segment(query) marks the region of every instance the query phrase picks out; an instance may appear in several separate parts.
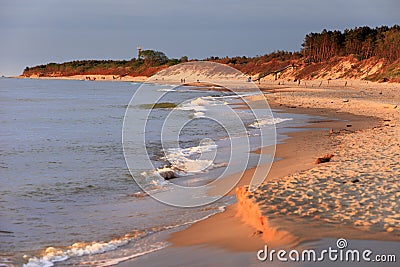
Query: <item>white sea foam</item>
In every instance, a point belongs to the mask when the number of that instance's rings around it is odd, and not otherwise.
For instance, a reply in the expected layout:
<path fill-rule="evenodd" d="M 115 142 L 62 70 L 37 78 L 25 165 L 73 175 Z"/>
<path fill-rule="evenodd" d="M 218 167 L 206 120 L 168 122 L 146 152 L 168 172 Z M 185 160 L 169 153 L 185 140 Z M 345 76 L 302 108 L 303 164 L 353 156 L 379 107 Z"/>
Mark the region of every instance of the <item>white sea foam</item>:
<path fill-rule="evenodd" d="M 273 118 L 272 117 L 268 118 L 260 119 L 253 123 L 248 126 L 254 128 L 259 128 L 264 127 L 270 125 L 275 125 L 281 123 L 285 121 L 289 121 L 294 119 L 292 118 Z"/>
<path fill-rule="evenodd" d="M 176 109 L 185 110 L 198 112 L 201 111 L 205 111 L 206 109 L 205 105 L 208 103 L 201 98 L 196 98 L 196 99 L 182 105 L 178 106 L 178 108 Z"/>
<path fill-rule="evenodd" d="M 179 176 L 177 172 L 170 167 L 168 166 L 164 166 L 151 171 L 146 172 L 142 172 L 141 175 L 146 179 L 146 183 L 145 187 L 147 192 L 157 192 L 161 190 L 167 189 L 169 182 L 163 178 L 158 175 L 159 174 L 170 171 L 174 172 L 176 176 Z"/>
<path fill-rule="evenodd" d="M 111 266 L 116 265 L 119 263 L 132 259 L 157 251 L 167 247 L 169 243 L 165 242 L 157 242 L 153 244 L 151 244 L 143 250 L 142 249 L 136 253 L 133 254 L 128 256 L 103 260 L 99 262 L 86 262 L 82 264 L 92 265 L 95 265 L 101 267 Z M 206 219 L 212 216 L 225 211 L 226 207 L 224 206 L 219 206 L 216 211 L 209 214 L 201 218 L 178 224 L 165 227 L 158 230 L 167 230 L 174 229 L 195 223 Z"/>
<path fill-rule="evenodd" d="M 168 242 L 158 242 L 154 244 L 151 244 L 149 248 L 146 250 L 127 256 L 123 257 L 106 260 L 103 260 L 99 263 L 93 262 L 83 263 L 86 264 L 91 265 L 95 265 L 99 267 L 104 267 L 117 265 L 119 263 L 141 256 L 160 250 L 168 246 Z"/>
<path fill-rule="evenodd" d="M 117 249 L 119 247 L 126 245 L 131 239 L 138 238 L 126 236 L 119 239 L 114 239 L 108 242 L 98 242 L 86 243 L 80 242 L 76 243 L 69 247 L 65 249 L 50 247 L 46 248 L 44 252 L 42 257 L 33 257 L 29 259 L 27 263 L 22 266 L 26 267 L 49 267 L 54 266 L 54 263 L 64 261 L 72 257 L 79 257 L 87 255 L 91 255 L 103 253 Z"/>
<path fill-rule="evenodd" d="M 145 186 L 147 191 L 157 192 L 160 190 L 167 190 L 170 182 L 163 178 L 165 173 L 173 172 L 174 177 L 181 177 L 190 175 L 194 173 L 205 172 L 212 168 L 218 168 L 226 166 L 226 163 L 220 163 L 218 164 L 214 163 L 214 157 L 216 152 L 217 146 L 213 140 L 209 139 L 203 139 L 198 146 L 196 146 L 185 148 L 174 148 L 166 149 L 164 160 L 167 160 L 170 164 L 158 168 L 154 170 L 140 172 L 140 174 L 146 181 Z"/>
<path fill-rule="evenodd" d="M 41 257 L 35 257 L 23 256 L 28 259 L 28 262 L 22 266 L 27 267 L 49 267 L 53 266 L 58 262 L 62 262 L 72 258 L 80 257 L 90 255 L 100 254 L 115 250 L 126 245 L 131 241 L 145 236 L 149 233 L 153 233 L 165 230 L 168 230 L 192 224 L 199 221 L 206 219 L 218 213 L 225 211 L 225 206 L 219 206 L 216 211 L 199 219 L 193 220 L 175 225 L 153 228 L 148 231 L 137 232 L 125 235 L 122 238 L 114 239 L 108 242 L 91 242 L 93 243 L 78 242 L 66 248 L 61 248 L 49 247 L 44 250 Z M 168 242 L 156 242 L 144 248 L 141 247 L 140 251 L 129 256 L 106 260 L 102 260 L 101 264 L 96 264 L 96 266 L 109 266 L 150 253 L 160 250 L 168 246 Z"/>
<path fill-rule="evenodd" d="M 156 91 L 160 92 L 169 92 L 174 91 L 174 88 L 161 88 Z"/>
<path fill-rule="evenodd" d="M 39 258 L 35 257 L 29 259 L 27 263 L 22 266 L 27 267 L 49 267 L 54 266 L 55 263 L 65 261 L 68 259 L 76 257 L 82 257 L 82 256 L 99 254 L 114 250 L 125 245 L 130 242 L 129 238 L 123 238 L 119 240 L 112 240 L 109 242 L 85 244 L 86 243 L 76 243 L 71 246 L 65 250 L 59 248 L 49 247 L 44 251 L 43 256 Z M 148 248 L 131 256 L 131 258 L 137 257 L 143 255 L 159 250 L 166 247 L 168 243 L 160 242 L 155 244 L 151 244 Z"/>
<path fill-rule="evenodd" d="M 210 97 L 216 100 L 223 99 L 239 99 L 251 96 L 259 96 L 257 95 L 263 96 L 263 94 L 258 92 L 255 92 L 251 93 L 243 93 L 231 94 L 219 96 L 216 96 Z"/>
<path fill-rule="evenodd" d="M 156 180 L 152 180 L 151 182 L 152 188 L 149 188 L 154 190 L 159 189 L 168 185 L 170 183 L 164 179 L 158 179 Z M 159 171 L 160 173 L 163 171 Z"/>
<path fill-rule="evenodd" d="M 205 112 L 209 107 L 218 105 L 222 105 L 229 104 L 226 102 L 217 100 L 215 97 L 207 96 L 205 97 L 200 97 L 193 100 L 189 102 L 187 102 L 178 106 L 177 109 L 190 111 L 201 112 Z"/>
<path fill-rule="evenodd" d="M 175 148 L 167 150 L 166 158 L 172 165 L 172 170 L 179 173 L 183 175 L 190 173 L 202 172 L 208 168 L 213 167 L 213 163 L 217 146 L 213 140 L 209 139 L 205 139 L 197 146 L 186 148 Z"/>
<path fill-rule="evenodd" d="M 196 118 L 200 118 L 205 116 L 205 113 L 200 111 L 196 112 L 192 115 Z"/>

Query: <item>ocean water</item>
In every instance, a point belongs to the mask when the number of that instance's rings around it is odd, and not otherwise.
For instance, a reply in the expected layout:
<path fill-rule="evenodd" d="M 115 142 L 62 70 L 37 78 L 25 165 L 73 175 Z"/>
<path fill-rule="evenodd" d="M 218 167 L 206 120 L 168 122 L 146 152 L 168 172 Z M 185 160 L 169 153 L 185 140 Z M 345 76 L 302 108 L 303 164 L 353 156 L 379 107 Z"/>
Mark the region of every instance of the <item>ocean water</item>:
<path fill-rule="evenodd" d="M 225 206 L 235 201 L 234 197 L 224 197 L 209 205 L 195 208 L 179 208 L 161 203 L 143 193 L 140 187 L 156 193 L 170 190 L 168 183 L 156 174 L 165 170 L 172 170 L 181 177 L 174 180 L 177 185 L 194 186 L 208 183 L 223 172 L 230 149 L 229 137 L 223 127 L 202 117 L 206 113 L 224 105 L 236 106 L 236 97 L 223 92 L 194 90 L 190 88 L 181 88 L 180 93 L 168 94 L 162 99 L 163 105 L 151 108 L 153 103 L 145 103 L 131 107 L 135 112 L 150 112 L 147 125 L 145 142 L 147 151 L 141 151 L 140 147 L 129 146 L 135 156 L 135 168 L 129 170 L 125 161 L 122 140 L 124 115 L 131 99 L 140 86 L 145 87 L 149 95 L 159 92 L 169 92 L 174 86 L 134 83 L 15 79 L 0 79 L 0 119 L 1 123 L 0 140 L 0 266 L 105 266 L 162 249 L 169 245 L 165 240 L 168 233 L 181 229 L 192 223 L 224 210 Z M 237 137 L 250 141 L 252 150 L 259 147 L 257 135 L 261 127 L 277 127 L 279 141 L 293 126 L 304 125 L 310 117 L 302 115 L 279 113 L 273 117 L 255 121 L 250 112 L 238 109 L 247 130 L 247 135 Z M 160 149 L 160 128 L 171 108 L 185 101 L 179 108 L 184 116 L 197 119 L 186 125 L 179 135 L 179 148 Z M 213 162 L 197 160 L 198 155 L 214 151 L 217 147 L 219 151 Z M 141 167 L 144 153 L 149 156 L 154 168 Z M 257 156 L 251 155 L 248 167 L 257 163 Z M 140 186 L 134 181 L 132 175 L 138 178 Z M 175 117 L 177 124 L 181 118 Z"/>

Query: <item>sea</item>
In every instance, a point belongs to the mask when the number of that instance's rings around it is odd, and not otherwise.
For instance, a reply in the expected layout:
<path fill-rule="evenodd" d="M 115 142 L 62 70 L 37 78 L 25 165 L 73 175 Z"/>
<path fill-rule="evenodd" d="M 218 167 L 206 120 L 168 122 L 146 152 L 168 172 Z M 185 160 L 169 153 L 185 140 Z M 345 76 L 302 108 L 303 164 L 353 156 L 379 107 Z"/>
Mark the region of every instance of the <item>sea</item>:
<path fill-rule="evenodd" d="M 232 93 L 186 86 L 145 83 L 94 81 L 51 80 L 0 78 L 0 266 L 109 266 L 163 249 L 171 245 L 166 241 L 169 234 L 220 212 L 236 201 L 234 196 L 220 196 L 205 204 L 200 203 L 187 207 L 174 203 L 166 203 L 156 198 L 158 194 L 174 195 L 175 186 L 203 186 L 223 174 L 230 159 L 235 167 L 240 163 L 231 158 L 232 145 L 230 133 L 218 121 L 205 118 L 206 112 L 217 112 L 223 107 L 233 107 L 244 126 L 245 132 L 236 134 L 235 148 L 249 143 L 247 169 L 259 163 L 257 153 L 253 153 L 260 145 L 260 128 L 267 127 L 276 133 L 276 142 L 283 142 L 287 133 L 315 118 L 307 115 L 288 114 L 278 110 L 272 110 L 273 117 L 257 119 L 240 102 L 242 96 Z M 174 147 L 162 142 L 160 132 L 171 110 L 180 110 L 169 122 L 179 124 L 184 121 L 178 135 L 178 147 Z M 147 113 L 146 121 L 127 125 L 125 117 L 128 112 L 140 116 Z M 131 101 L 139 89 L 144 97 L 139 104 Z M 155 104 L 151 96 L 163 93 L 163 98 Z M 213 159 L 200 156 L 218 150 Z M 162 173 L 173 173 L 174 179 L 166 180 Z M 129 138 L 123 136 L 124 131 L 130 133 Z M 268 160 L 272 162 L 275 158 L 271 154 Z M 263 145 L 274 145 L 267 140 Z"/>

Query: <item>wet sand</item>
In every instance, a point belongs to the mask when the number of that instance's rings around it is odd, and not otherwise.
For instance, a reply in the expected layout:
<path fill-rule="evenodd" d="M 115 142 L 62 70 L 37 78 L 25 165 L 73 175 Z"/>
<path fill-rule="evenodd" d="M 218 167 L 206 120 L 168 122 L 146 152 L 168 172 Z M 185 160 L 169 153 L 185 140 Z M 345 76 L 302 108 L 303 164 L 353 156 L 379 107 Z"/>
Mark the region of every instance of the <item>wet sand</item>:
<path fill-rule="evenodd" d="M 400 251 L 399 181 L 400 151 L 399 140 L 400 134 L 399 119 L 400 109 L 399 84 L 381 84 L 355 80 L 348 81 L 340 80 L 324 81 L 304 81 L 299 87 L 293 83 L 278 81 L 262 81 L 260 86 L 264 91 L 273 93 L 266 96 L 271 106 L 288 112 L 327 116 L 326 120 L 316 121 L 294 133 L 290 133 L 284 143 L 277 146 L 276 157 L 281 159 L 273 163 L 271 170 L 264 184 L 254 192 L 248 192 L 245 187 L 254 168 L 246 171 L 237 191 L 238 204 L 228 207 L 226 211 L 199 222 L 182 231 L 174 233 L 169 237 L 170 247 L 135 259 L 120 263 L 120 266 L 251 266 L 267 265 L 256 260 L 256 251 L 266 244 L 275 247 L 327 247 L 329 238 L 344 237 L 351 240 L 357 239 L 371 248 L 377 249 L 386 247 Z M 316 159 L 328 153 L 335 154 L 331 162 L 318 165 L 314 163 Z M 281 266 L 277 262 L 272 266 Z M 331 121 L 337 119 L 345 121 Z"/>
<path fill-rule="evenodd" d="M 342 228 L 312 220 L 282 216 L 276 216 L 279 218 L 269 218 L 260 229 L 259 218 L 254 219 L 254 214 L 260 211 L 259 216 L 263 218 L 263 209 L 259 206 L 250 206 L 244 207 L 239 198 L 239 203 L 228 207 L 226 211 L 203 221 L 197 223 L 182 231 L 173 233 L 168 241 L 173 245 L 161 251 L 120 264 L 122 266 L 129 266 L 138 264 L 142 266 L 176 266 L 180 262 L 194 266 L 213 266 L 224 263 L 228 263 L 232 266 L 242 266 L 259 265 L 255 253 L 267 243 L 273 247 L 295 247 L 322 238 L 339 236 L 345 231 L 347 238 L 362 239 L 370 239 L 397 240 L 388 233 L 378 239 L 375 233 L 366 233 L 363 229 L 359 229 L 349 226 Z M 383 123 L 380 118 L 363 116 L 327 109 L 314 109 L 299 107 L 287 106 L 275 101 L 270 101 L 271 108 L 280 108 L 286 113 L 290 112 L 324 116 L 324 119 L 311 121 L 309 125 L 300 128 L 298 132 L 289 133 L 284 143 L 278 145 L 275 158 L 281 159 L 272 164 L 271 170 L 267 177 L 266 184 L 270 181 L 284 181 L 290 174 L 303 172 L 316 167 L 314 160 L 328 152 L 333 152 L 335 147 L 341 142 L 337 140 L 337 136 L 345 136 L 361 130 L 379 126 Z M 242 187 L 248 183 L 254 169 L 249 169 L 245 173 L 238 187 Z M 208 255 L 208 259 L 200 264 L 197 260 L 202 255 Z M 167 260 L 160 263 L 161 258 L 171 259 L 172 261 Z M 258 153 L 263 153 L 261 149 Z"/>
<path fill-rule="evenodd" d="M 377 118 L 354 115 L 349 113 L 332 113 L 330 110 L 320 109 L 307 110 L 299 108 L 296 113 L 306 113 L 313 115 L 325 116 L 324 119 L 313 121 L 308 125 L 303 127 L 299 127 L 300 131 L 289 133 L 288 138 L 281 144 L 277 145 L 275 157 L 280 160 L 274 162 L 268 175 L 265 183 L 280 181 L 284 181 L 288 175 L 295 173 L 300 173 L 316 167 L 315 160 L 328 152 L 333 151 L 333 147 L 337 144 L 336 135 L 346 135 L 350 133 L 364 129 L 375 127 L 381 123 Z M 236 219 L 231 219 L 231 223 L 239 223 L 243 225 L 253 225 L 253 232 L 249 234 L 250 239 L 246 240 L 246 244 L 250 244 L 254 242 L 258 245 L 260 240 L 264 242 L 266 241 L 277 246 L 284 245 L 293 245 L 305 240 L 298 237 L 292 237 L 282 242 L 282 236 L 286 236 L 291 233 L 286 231 L 280 235 L 275 234 L 272 239 L 270 232 L 275 230 L 272 226 L 269 231 L 265 229 L 260 230 L 263 234 L 257 234 L 257 226 L 250 214 L 246 214 L 246 210 L 251 209 L 251 207 L 240 207 L 240 192 L 236 191 L 237 198 L 239 195 L 239 204 L 236 204 L 226 212 Z M 203 244 L 214 244 L 213 239 L 215 226 L 219 224 L 219 217 L 224 218 L 220 215 L 216 215 L 209 219 L 198 223 L 181 232 L 173 234 L 170 240 L 175 246 L 186 245 L 195 245 L 200 243 L 197 237 L 197 225 L 204 224 L 204 227 L 209 229 L 206 233 L 202 233 L 201 238 Z M 237 187 L 242 189 L 244 185 L 248 184 L 254 170 L 253 168 L 246 171 Z M 233 246 L 231 241 L 225 243 L 225 249 Z M 292 109 L 285 108 L 283 112 L 293 112 Z M 239 243 L 244 239 L 238 238 Z M 207 242 L 207 235 L 211 238 Z M 231 232 L 232 235 L 236 235 L 236 232 Z M 351 123 L 352 127 L 346 127 Z M 339 119 L 332 121 L 329 119 Z M 218 240 L 220 245 L 222 240 Z M 272 107 L 277 106 L 273 103 Z"/>

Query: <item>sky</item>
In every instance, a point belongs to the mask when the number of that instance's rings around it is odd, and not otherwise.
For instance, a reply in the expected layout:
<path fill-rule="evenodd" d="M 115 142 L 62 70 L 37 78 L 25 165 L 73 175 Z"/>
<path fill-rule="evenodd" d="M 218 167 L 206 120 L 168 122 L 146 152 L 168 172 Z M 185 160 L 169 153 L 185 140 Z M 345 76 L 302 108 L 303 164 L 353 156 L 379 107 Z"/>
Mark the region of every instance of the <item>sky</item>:
<path fill-rule="evenodd" d="M 136 48 L 139 44 L 144 49 L 152 49 L 164 52 L 169 58 L 179 58 L 183 56 L 200 59 L 212 56 L 251 56 L 262 55 L 278 50 L 299 51 L 305 35 L 311 32 L 319 32 L 324 29 L 333 30 L 342 30 L 359 26 L 375 26 L 400 24 L 400 1 L 396 0 L 275 0 L 108 0 L 0 0 L 0 75 L 10 76 L 21 74 L 25 67 L 54 62 L 88 59 L 130 59 L 137 56 Z"/>

